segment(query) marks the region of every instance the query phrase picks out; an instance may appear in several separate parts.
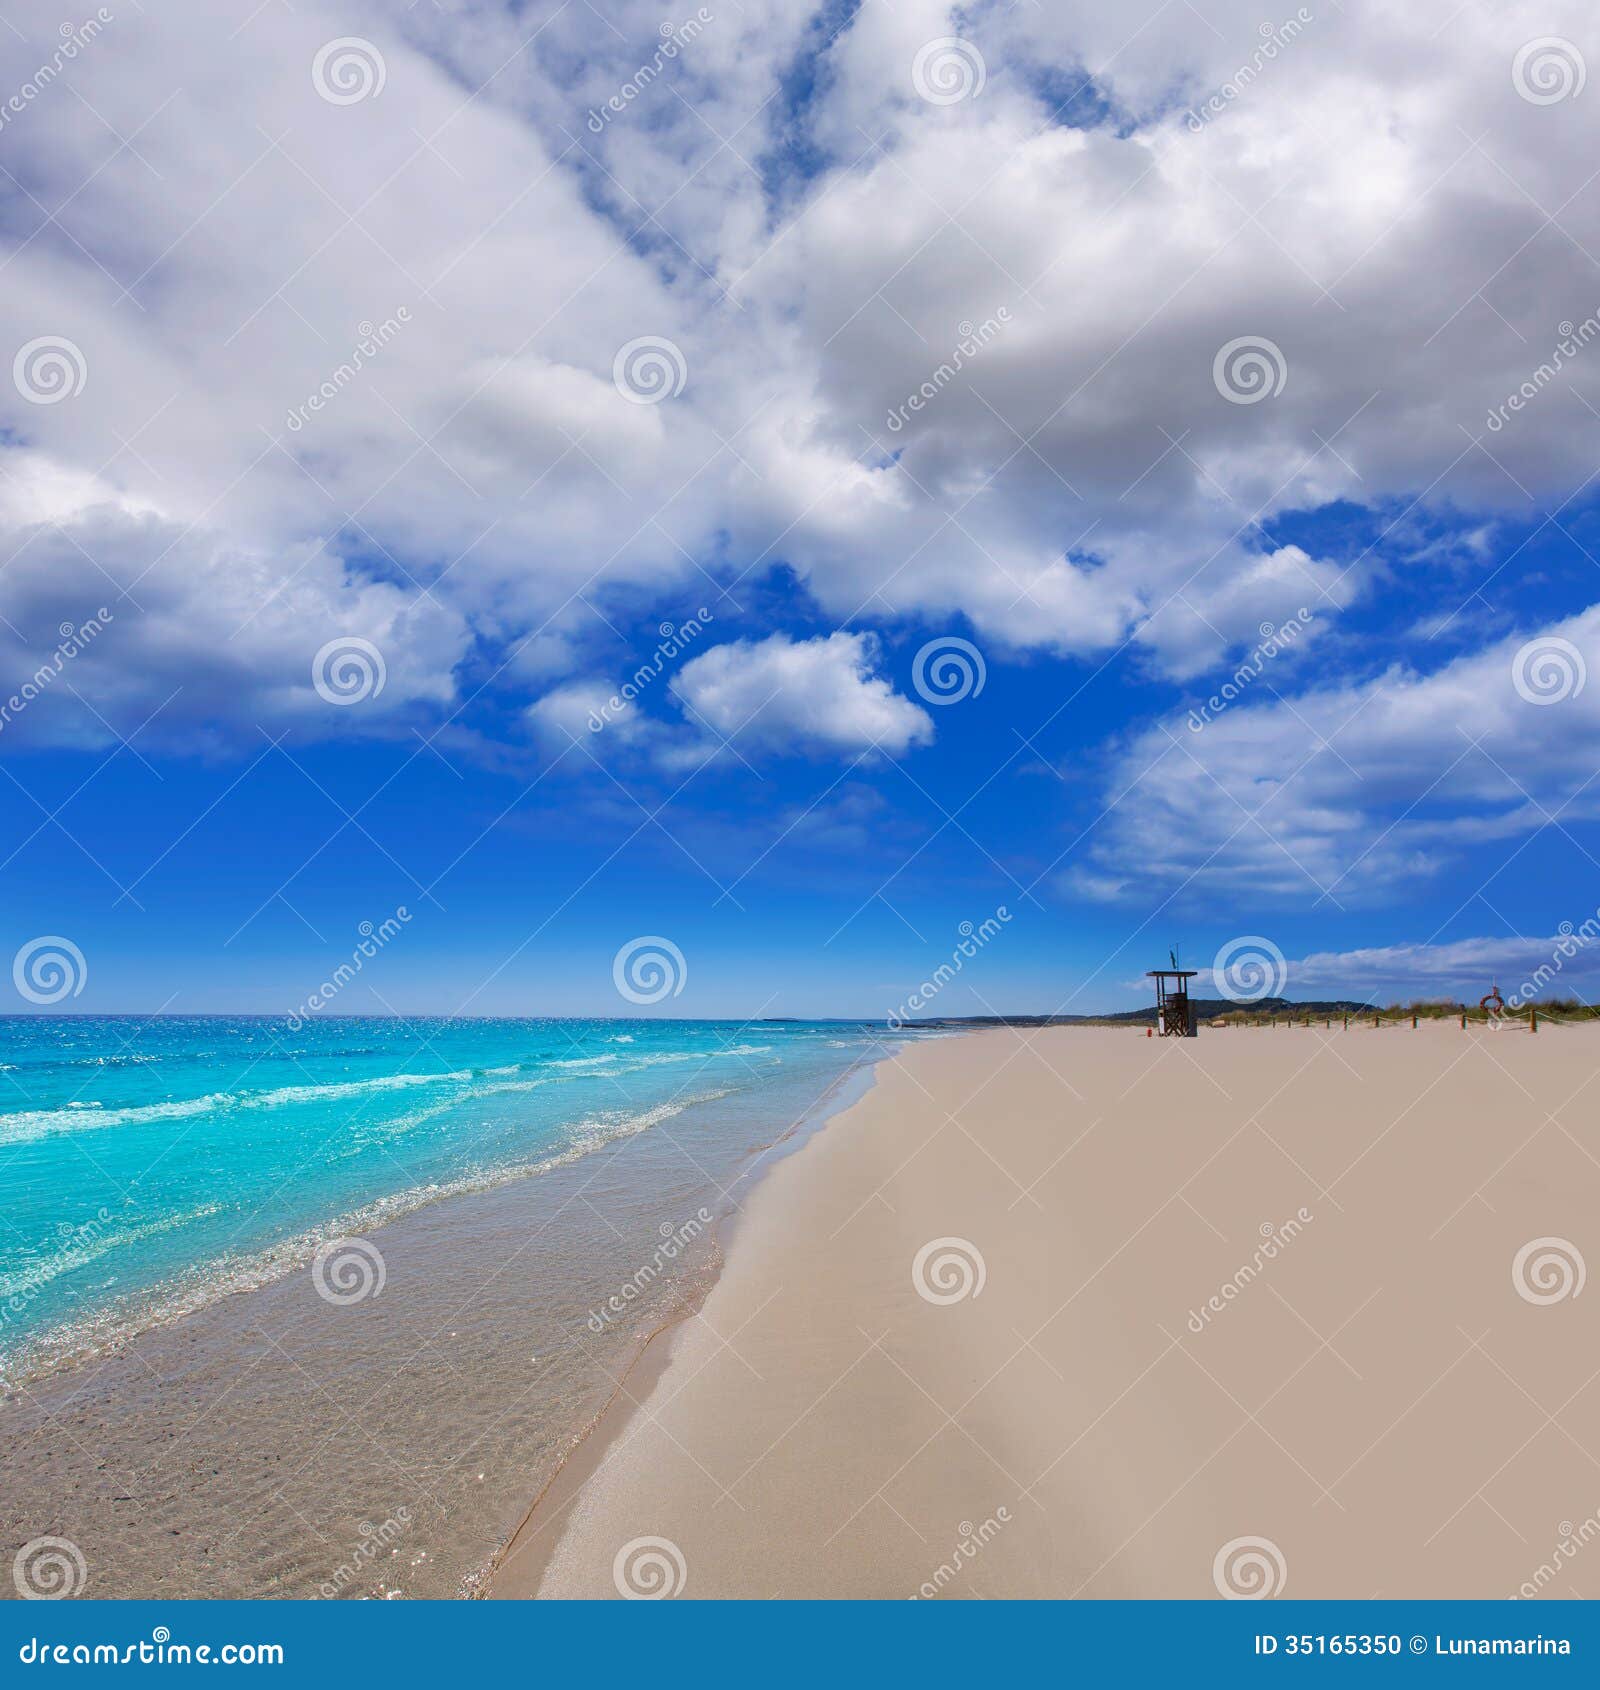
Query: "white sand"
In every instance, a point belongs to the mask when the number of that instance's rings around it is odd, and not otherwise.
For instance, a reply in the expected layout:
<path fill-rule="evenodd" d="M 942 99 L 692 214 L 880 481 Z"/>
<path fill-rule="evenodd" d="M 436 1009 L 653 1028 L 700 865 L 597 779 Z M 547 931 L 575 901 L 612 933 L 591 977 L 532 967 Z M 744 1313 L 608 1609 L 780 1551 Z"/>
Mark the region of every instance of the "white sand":
<path fill-rule="evenodd" d="M 759 1184 L 738 1226 L 724 1273 L 698 1317 L 654 1344 L 617 1404 L 519 1534 L 495 1577 L 495 1596 L 615 1597 L 617 1553 L 641 1537 L 669 1540 L 661 1564 L 686 1597 L 910 1596 L 924 1586 L 950 1596 L 1211 1597 L 1218 1550 L 1239 1537 L 1268 1539 L 1288 1596 L 1507 1597 L 1553 1560 L 1564 1526 L 1597 1534 L 1542 1587 L 1548 1596 L 1600 1596 L 1600 1285 L 1547 1304 L 1518 1295 L 1512 1262 L 1532 1239 L 1566 1239 L 1600 1268 L 1600 1133 L 1595 1124 L 1600 1033 L 1461 1030 L 1452 1022 L 1420 1028 L 1205 1030 L 1197 1041 L 1156 1041 L 1126 1030 L 999 1031 L 921 1045 L 881 1069 L 875 1090 Z M 912 1278 L 918 1250 L 939 1238 L 967 1240 L 984 1262 L 982 1294 L 942 1306 L 919 1295 Z M 1282 1239 L 1272 1260 L 1256 1257 L 1269 1230 Z M 1229 1283 L 1220 1312 L 1199 1313 Z"/>

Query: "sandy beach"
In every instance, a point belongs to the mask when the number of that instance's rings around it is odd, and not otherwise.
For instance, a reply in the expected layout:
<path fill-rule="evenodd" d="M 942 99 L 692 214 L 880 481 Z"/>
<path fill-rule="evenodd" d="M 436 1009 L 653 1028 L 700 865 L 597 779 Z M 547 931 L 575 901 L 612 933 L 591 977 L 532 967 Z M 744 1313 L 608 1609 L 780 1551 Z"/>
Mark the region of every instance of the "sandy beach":
<path fill-rule="evenodd" d="M 921 1045 L 879 1065 L 875 1088 L 764 1177 L 739 1216 L 720 1276 L 698 1313 L 658 1338 L 499 1560 L 494 1597 L 1090 1597 L 1595 1597 L 1600 1583 L 1600 1296 L 1582 1289 L 1600 1195 L 1593 1112 L 1600 1034 L 1572 1028 L 1464 1032 L 1453 1022 L 1410 1027 L 1210 1029 L 1188 1042 L 1120 1030 L 992 1031 Z"/>

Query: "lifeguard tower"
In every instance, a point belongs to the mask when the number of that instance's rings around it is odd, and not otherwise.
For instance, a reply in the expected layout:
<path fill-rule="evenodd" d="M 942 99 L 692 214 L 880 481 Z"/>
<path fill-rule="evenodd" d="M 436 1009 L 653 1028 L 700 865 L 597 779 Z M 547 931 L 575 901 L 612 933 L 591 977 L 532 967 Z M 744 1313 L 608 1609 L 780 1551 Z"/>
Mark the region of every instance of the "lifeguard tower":
<path fill-rule="evenodd" d="M 1157 1015 L 1156 1030 L 1157 1036 L 1197 1037 L 1198 1025 L 1189 999 L 1187 982 L 1199 971 L 1178 969 L 1175 953 L 1169 953 L 1172 968 L 1148 971 L 1148 976 L 1155 981 Z"/>

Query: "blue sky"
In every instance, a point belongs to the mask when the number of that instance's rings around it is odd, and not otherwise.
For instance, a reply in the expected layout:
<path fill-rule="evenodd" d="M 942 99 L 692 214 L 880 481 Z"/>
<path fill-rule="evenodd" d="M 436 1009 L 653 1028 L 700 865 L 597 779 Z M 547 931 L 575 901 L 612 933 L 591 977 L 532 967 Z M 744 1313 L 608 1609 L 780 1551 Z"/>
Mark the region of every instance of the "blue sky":
<path fill-rule="evenodd" d="M 681 990 L 650 1009 L 686 1015 L 889 1015 L 984 922 L 1006 917 L 926 1009 L 946 1014 L 1126 1008 L 1171 945 L 1201 970 L 1241 939 L 1290 996 L 1472 995 L 1562 957 L 1552 988 L 1589 994 L 1600 969 L 1559 941 L 1600 907 L 1597 753 L 1600 523 L 1592 482 L 1600 393 L 1600 219 L 1582 9 L 1509 7 L 1425 29 L 1359 3 L 1271 34 L 1242 3 L 1175 18 L 1093 7 L 953 9 L 908 1 L 900 8 L 706 7 L 667 23 L 642 6 L 515 8 L 120 14 L 65 39 L 42 13 L 2 46 L 11 87 L 0 214 L 11 381 L 0 390 L 0 761 L 8 954 L 67 940 L 74 995 L 16 991 L 10 1009 L 287 1011 L 401 906 L 410 920 L 337 1001 L 340 1011 L 629 1014 L 612 962 L 637 937 L 665 938 L 682 954 Z"/>

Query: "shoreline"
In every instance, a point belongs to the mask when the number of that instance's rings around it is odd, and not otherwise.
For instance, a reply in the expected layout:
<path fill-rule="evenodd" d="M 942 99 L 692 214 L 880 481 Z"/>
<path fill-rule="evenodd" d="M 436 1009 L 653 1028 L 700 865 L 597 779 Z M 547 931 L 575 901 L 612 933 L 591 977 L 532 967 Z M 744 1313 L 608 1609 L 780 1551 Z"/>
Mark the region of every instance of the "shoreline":
<path fill-rule="evenodd" d="M 321 1245 L 345 1236 L 379 1237 L 391 1227 L 435 1206 L 483 1197 L 613 1150 L 621 1143 L 681 1113 L 734 1094 L 737 1086 L 643 1106 L 638 1117 L 616 1132 L 602 1132 L 587 1141 L 564 1145 L 533 1161 L 472 1171 L 443 1182 L 434 1180 L 375 1196 L 275 1239 L 201 1258 L 82 1315 L 20 1338 L 0 1371 L 0 1396 L 44 1386 L 58 1377 L 124 1352 L 149 1336 L 240 1297 L 257 1293 L 309 1266 Z M 389 1086 L 466 1079 L 466 1073 L 387 1076 Z M 0 1304 L 31 1301 L 37 1293 L 25 1282 L 10 1289 L 0 1285 Z M 817 1105 L 869 1062 L 847 1067 L 817 1100 Z M 549 1073 L 528 1084 L 556 1084 L 565 1076 Z M 82 1231 L 111 1218 L 104 1206 Z M 99 1014 L 76 1016 L 81 1022 L 119 1018 Z M 9 1019 L 29 1022 L 42 1017 L 12 1014 Z M 211 1098 L 178 1101 L 199 1107 Z M 210 1018 L 225 1022 L 241 1018 L 220 1014 Z M 167 1017 L 178 1022 L 200 1018 L 188 1015 Z M 358 1024 L 371 1017 L 343 1017 Z M 772 1145 L 749 1153 L 758 1157 Z"/>
<path fill-rule="evenodd" d="M 1577 1249 L 1600 1193 L 1600 1165 L 1578 1140 L 1584 1089 L 1596 1076 L 1600 1033 L 1520 1040 L 1447 1026 L 1386 1039 L 1312 1028 L 1280 1040 L 1147 1041 L 1140 1030 L 998 1030 L 910 1047 L 875 1066 L 873 1087 L 755 1187 L 699 1312 L 654 1337 L 496 1563 L 488 1594 L 499 1599 L 736 1598 L 1211 1598 L 1262 1593 L 1309 1597 L 1500 1597 L 1519 1591 L 1559 1523 L 1591 1512 L 1586 1466 L 1550 1415 L 1592 1389 L 1600 1305 L 1570 1292 L 1583 1276 Z M 1565 1595 L 1600 1595 L 1600 1561 L 1567 1567 Z M 1528 1249 L 1556 1258 L 1529 1279 Z"/>
<path fill-rule="evenodd" d="M 321 1247 L 346 1235 L 379 1240 L 390 1229 L 427 1210 L 487 1196 L 527 1180 L 541 1177 L 608 1150 L 631 1133 L 594 1144 L 564 1149 L 532 1164 L 462 1176 L 451 1187 L 419 1186 L 374 1199 L 271 1244 L 191 1265 L 171 1278 L 112 1303 L 79 1322 L 66 1324 L 19 1346 L 20 1368 L 0 1375 L 0 1395 L 39 1388 L 63 1375 L 130 1351 L 148 1336 L 267 1289 L 309 1267 Z M 221 1284 L 206 1279 L 224 1260 L 233 1262 Z M 689 1099 L 684 1108 L 703 1100 Z"/>
<path fill-rule="evenodd" d="M 649 1334 L 608 1400 L 533 1501 L 521 1523 L 494 1558 L 476 1598 L 492 1600 L 540 1599 L 543 1580 L 562 1548 L 571 1513 L 585 1489 L 639 1430 L 653 1394 L 674 1385 L 684 1339 L 729 1272 L 733 1254 L 752 1224 L 748 1205 L 718 1218 L 729 1235 L 717 1237 L 720 1263 L 693 1307 L 681 1309 Z M 784 1150 L 755 1189 L 770 1194 L 784 1166 L 826 1146 L 829 1132 L 846 1128 L 854 1112 L 870 1108 L 884 1070 L 896 1066 L 909 1052 L 906 1045 L 840 1078 L 837 1087 L 866 1070 L 871 1082 L 859 1095 L 831 1109 L 819 1108 L 755 1158 L 758 1162 L 773 1150 Z M 965 1042 L 1001 1031 L 991 1027 L 951 1028 L 940 1031 L 938 1041 Z M 754 1162 L 739 1178 L 754 1176 Z"/>
<path fill-rule="evenodd" d="M 26 1537 L 48 1531 L 80 1544 L 105 1595 L 304 1595 L 317 1590 L 326 1567 L 364 1564 L 352 1551 L 384 1523 L 393 1554 L 340 1594 L 476 1595 L 539 1492 L 589 1430 L 616 1378 L 630 1374 L 655 1331 L 701 1300 L 719 1254 L 725 1204 L 869 1076 L 876 1052 L 841 1049 L 831 1074 L 797 1065 L 788 1080 L 724 1088 L 708 1100 L 685 1087 L 683 1119 L 620 1135 L 464 1192 L 435 1193 L 371 1229 L 365 1240 L 388 1267 L 376 1294 L 345 1303 L 323 1299 L 305 1261 L 319 1231 L 261 1282 L 228 1290 L 168 1316 L 9 1387 L 0 1404 L 9 1456 L 0 1464 L 0 1501 Z M 632 1288 L 627 1277 L 672 1232 L 662 1272 Z M 588 1323 L 618 1289 L 617 1317 Z M 706 1213 L 704 1232 L 679 1222 Z"/>
<path fill-rule="evenodd" d="M 544 1536 L 603 1463 L 610 1450 L 625 1436 L 643 1404 L 670 1368 L 676 1338 L 699 1314 L 720 1279 L 743 1218 L 740 1208 L 727 1206 L 726 1200 L 711 1232 L 717 1263 L 690 1306 L 681 1307 L 641 1338 L 636 1353 L 621 1372 L 613 1391 L 527 1506 L 517 1526 L 497 1548 L 470 1594 L 473 1599 L 507 1599 L 507 1592 L 493 1589 L 496 1581 L 515 1560 L 519 1586 L 531 1580 L 528 1593 L 532 1595 L 559 1541 L 559 1533 Z M 787 1159 L 800 1154 L 835 1122 L 871 1095 L 879 1067 L 896 1058 L 893 1053 L 856 1065 L 838 1077 L 822 1096 L 775 1141 L 755 1153 L 730 1183 L 730 1190 L 742 1182 L 765 1182 Z M 853 1098 L 834 1100 L 833 1094 L 866 1080 Z M 757 1171 L 769 1157 L 774 1166 Z"/>

